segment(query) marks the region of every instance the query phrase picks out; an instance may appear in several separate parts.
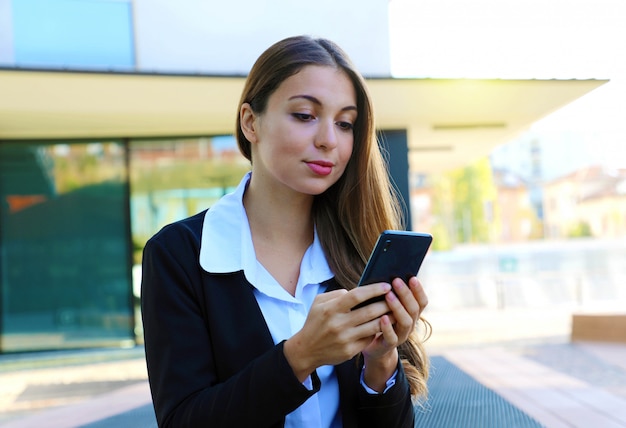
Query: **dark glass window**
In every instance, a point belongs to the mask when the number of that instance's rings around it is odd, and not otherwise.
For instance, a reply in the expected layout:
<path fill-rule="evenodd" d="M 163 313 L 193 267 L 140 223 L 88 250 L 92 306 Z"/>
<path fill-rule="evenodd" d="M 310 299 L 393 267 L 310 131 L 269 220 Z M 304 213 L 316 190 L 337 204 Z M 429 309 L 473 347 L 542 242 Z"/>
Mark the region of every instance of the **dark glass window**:
<path fill-rule="evenodd" d="M 0 284 L 2 293 L 1 320 L 2 351 L 32 350 L 134 343 L 134 320 L 131 290 L 129 230 L 128 223 L 128 185 L 125 148 L 121 142 L 98 142 L 65 144 L 0 142 L 0 200 L 2 204 L 0 223 Z"/>

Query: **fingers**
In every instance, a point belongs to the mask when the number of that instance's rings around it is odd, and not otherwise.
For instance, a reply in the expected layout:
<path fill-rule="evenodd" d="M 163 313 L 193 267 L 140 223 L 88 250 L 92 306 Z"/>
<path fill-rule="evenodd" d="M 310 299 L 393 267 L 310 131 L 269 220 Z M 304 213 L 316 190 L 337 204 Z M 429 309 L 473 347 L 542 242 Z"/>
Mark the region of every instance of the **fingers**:
<path fill-rule="evenodd" d="M 393 293 L 388 293 L 396 295 L 394 296 L 386 296 L 388 300 L 390 299 L 394 302 L 394 306 L 399 308 L 402 307 L 411 318 L 415 318 L 419 316 L 420 308 L 418 302 L 409 286 L 407 286 L 401 279 L 395 278 L 392 283 L 393 289 Z M 394 309 L 390 303 L 390 309 Z M 394 311 L 396 317 L 399 315 Z M 395 296 L 397 299 L 393 299 Z M 398 302 L 394 301 L 398 300 Z"/>
<path fill-rule="evenodd" d="M 409 287 L 414 296 L 418 303 L 420 309 L 419 316 L 428 304 L 428 298 L 426 293 L 420 281 L 416 277 L 412 277 L 409 281 Z"/>
<path fill-rule="evenodd" d="M 382 315 L 389 312 L 389 308 L 385 300 L 373 303 L 353 311 L 352 308 L 358 304 L 374 297 L 383 296 L 391 290 L 391 285 L 387 283 L 377 283 L 348 291 L 344 289 L 336 290 L 319 294 L 315 299 L 307 318 L 308 324 L 317 326 L 313 329 L 317 334 L 323 331 L 333 332 L 329 336 L 345 338 L 346 341 L 366 339 L 371 340 L 371 337 L 380 332 L 379 322 Z"/>
<path fill-rule="evenodd" d="M 414 276 L 406 283 L 400 279 L 396 279 L 391 283 L 378 283 L 360 287 L 348 291 L 342 289 L 320 294 L 315 301 L 299 337 L 305 337 L 310 345 L 307 353 L 317 356 L 316 363 L 335 363 L 344 359 L 357 352 L 367 352 L 369 356 L 376 358 L 381 355 L 385 355 L 407 339 L 428 300 L 422 286 Z M 372 298 L 384 295 L 384 300 L 352 310 L 355 306 Z"/>
<path fill-rule="evenodd" d="M 428 303 L 428 298 L 419 280 L 415 277 L 411 277 L 407 285 L 401 279 L 396 279 L 392 282 L 393 286 L 393 291 L 405 309 L 411 316 L 415 320 L 417 320 Z"/>
<path fill-rule="evenodd" d="M 389 292 L 392 288 L 390 284 L 381 282 L 364 286 L 357 287 L 351 290 L 345 300 L 344 310 L 351 310 L 360 304 L 374 298 L 382 296 Z"/>
<path fill-rule="evenodd" d="M 412 331 L 424 308 L 428 303 L 427 297 L 420 282 L 415 277 L 411 277 L 407 285 L 403 280 L 397 278 L 392 281 L 393 291 L 384 296 L 395 320 L 394 329 L 395 337 L 389 334 L 385 334 L 385 341 L 397 340 L 399 344 L 404 341 Z"/>
<path fill-rule="evenodd" d="M 398 344 L 399 340 L 398 336 L 395 329 L 394 330 L 393 321 L 390 316 L 384 314 L 380 321 L 380 328 L 385 341 L 389 344 L 396 346 Z"/>
<path fill-rule="evenodd" d="M 330 291 L 323 293 L 318 294 L 315 298 L 315 302 L 320 303 L 322 303 L 327 302 L 340 297 L 348 293 L 348 291 L 344 289 L 338 289 L 336 290 Z"/>
<path fill-rule="evenodd" d="M 384 295 L 385 299 L 384 304 L 380 303 L 372 303 L 359 309 L 359 321 L 364 323 L 368 321 L 386 314 L 390 315 L 391 325 L 398 325 L 396 330 L 400 329 L 403 333 L 413 328 L 421 313 L 428 303 L 428 299 L 424 290 L 421 284 L 416 277 L 411 277 L 407 284 L 401 279 L 397 278 L 392 281 L 392 292 L 388 292 L 389 284 L 383 283 L 379 283 L 357 288 L 351 291 L 344 298 L 347 306 L 352 306 L 357 302 L 361 302 L 373 297 Z"/>
<path fill-rule="evenodd" d="M 417 303 L 410 292 L 407 294 L 406 290 L 402 290 L 401 287 L 394 285 L 394 292 L 391 292 L 386 295 L 386 301 L 395 319 L 395 330 L 403 335 L 414 326 L 415 320 L 413 313 L 418 311 L 420 309 L 415 309 L 411 310 L 410 306 L 417 308 Z M 401 285 L 408 290 L 408 288 L 401 281 Z M 399 293 L 402 297 L 398 297 Z"/>

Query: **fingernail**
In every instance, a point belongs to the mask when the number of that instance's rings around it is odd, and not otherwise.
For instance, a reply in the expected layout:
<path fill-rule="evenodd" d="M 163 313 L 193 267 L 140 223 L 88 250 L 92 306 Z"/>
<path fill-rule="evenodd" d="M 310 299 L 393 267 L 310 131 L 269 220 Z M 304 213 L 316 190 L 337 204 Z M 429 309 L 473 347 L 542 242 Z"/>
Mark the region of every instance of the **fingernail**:
<path fill-rule="evenodd" d="M 383 291 L 386 292 L 390 291 L 392 287 L 389 283 L 383 283 L 382 288 L 383 286 Z"/>
<path fill-rule="evenodd" d="M 390 300 L 395 300 L 397 298 L 395 294 L 392 292 L 391 292 L 387 294 L 389 296 Z"/>

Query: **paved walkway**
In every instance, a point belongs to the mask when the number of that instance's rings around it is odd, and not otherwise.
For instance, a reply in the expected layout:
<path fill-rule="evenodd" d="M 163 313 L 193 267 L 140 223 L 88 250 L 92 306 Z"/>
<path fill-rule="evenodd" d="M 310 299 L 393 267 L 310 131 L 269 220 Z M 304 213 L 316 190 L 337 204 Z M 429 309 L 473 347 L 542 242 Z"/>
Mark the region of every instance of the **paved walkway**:
<path fill-rule="evenodd" d="M 513 324 L 518 325 L 522 313 L 483 313 L 431 314 L 431 320 L 438 329 L 428 343 L 429 352 L 438 359 L 447 361 L 542 425 L 550 428 L 571 427 L 626 427 L 626 344 L 570 343 L 559 322 L 544 324 L 549 319 L 543 318 L 537 325 L 545 326 L 540 334 L 533 329 L 512 336 L 504 334 Z M 126 350 L 114 349 L 90 351 L 72 351 L 0 356 L 0 426 L 9 428 L 32 427 L 155 427 L 142 348 Z M 467 334 L 467 320 L 473 320 L 473 329 L 484 329 L 483 334 Z M 472 411 L 483 412 L 484 426 L 488 426 L 489 409 L 479 408 Z M 456 327 L 449 318 L 457 318 Z M 435 368 L 433 379 L 438 375 Z"/>
<path fill-rule="evenodd" d="M 506 347 L 490 347 L 482 349 L 468 349 L 443 352 L 443 356 L 484 385 L 497 393 L 545 426 L 550 428 L 581 427 L 615 428 L 626 427 L 626 346 L 602 344 L 583 343 L 570 345 L 550 345 L 512 350 Z M 581 360 L 592 361 L 588 369 L 596 373 L 597 384 L 590 383 L 577 375 L 577 362 Z M 553 361 L 549 363 L 537 359 L 535 353 L 550 357 Z M 561 358 L 557 363 L 556 356 Z"/>
<path fill-rule="evenodd" d="M 143 348 L 132 349 L 107 349 L 83 351 L 64 351 L 15 355 L 0 355 L 0 427 L 76 427 L 126 411 L 150 402 Z"/>

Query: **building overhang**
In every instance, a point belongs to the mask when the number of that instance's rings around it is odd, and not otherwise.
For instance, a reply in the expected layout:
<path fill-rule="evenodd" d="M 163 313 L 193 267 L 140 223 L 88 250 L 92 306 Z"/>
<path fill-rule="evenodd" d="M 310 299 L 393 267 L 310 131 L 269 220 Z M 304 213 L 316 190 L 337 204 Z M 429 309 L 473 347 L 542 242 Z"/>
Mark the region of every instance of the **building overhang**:
<path fill-rule="evenodd" d="M 84 72 L 2 69 L 0 73 L 0 140 L 147 138 L 233 134 L 238 101 L 246 77 Z M 607 80 L 511 80 L 485 79 L 411 79 L 367 78 L 376 113 L 377 127 L 384 130 L 407 129 L 410 170 L 425 172 L 440 171 L 464 165 L 471 160 L 487 154 L 496 146 L 510 141 L 534 123 L 607 82 Z"/>

